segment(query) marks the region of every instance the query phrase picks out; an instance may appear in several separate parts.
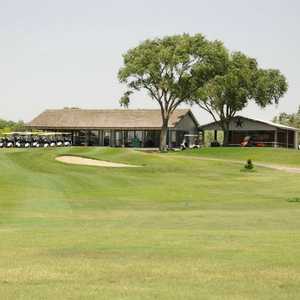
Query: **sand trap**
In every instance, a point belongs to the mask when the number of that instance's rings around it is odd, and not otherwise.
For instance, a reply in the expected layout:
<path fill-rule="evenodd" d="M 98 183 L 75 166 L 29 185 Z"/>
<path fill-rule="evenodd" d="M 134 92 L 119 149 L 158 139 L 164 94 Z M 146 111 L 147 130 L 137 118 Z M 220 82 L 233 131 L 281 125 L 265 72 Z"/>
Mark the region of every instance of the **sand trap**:
<path fill-rule="evenodd" d="M 92 159 L 85 158 L 77 156 L 60 156 L 55 158 L 57 159 L 55 160 L 68 164 L 81 165 L 92 166 L 105 167 L 116 168 L 135 167 L 140 167 L 135 165 L 130 165 L 126 164 L 109 162 L 105 161 L 101 161 Z"/>

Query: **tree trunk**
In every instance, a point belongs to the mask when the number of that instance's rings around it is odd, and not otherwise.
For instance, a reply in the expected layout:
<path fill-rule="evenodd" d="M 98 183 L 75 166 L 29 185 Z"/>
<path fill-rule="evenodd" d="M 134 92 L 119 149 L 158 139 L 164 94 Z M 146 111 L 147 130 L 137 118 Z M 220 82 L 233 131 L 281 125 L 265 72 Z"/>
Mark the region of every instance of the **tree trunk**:
<path fill-rule="evenodd" d="M 168 149 L 167 144 L 167 140 L 168 124 L 168 120 L 164 120 L 163 123 L 163 125 L 161 129 L 160 142 L 160 151 L 166 151 Z"/>
<path fill-rule="evenodd" d="M 228 146 L 229 144 L 229 131 L 226 129 L 224 129 L 224 137 L 223 146 Z"/>
<path fill-rule="evenodd" d="M 228 146 L 229 144 L 229 122 L 225 122 L 225 124 L 223 124 L 222 128 L 223 126 L 223 129 L 224 135 L 223 146 Z"/>

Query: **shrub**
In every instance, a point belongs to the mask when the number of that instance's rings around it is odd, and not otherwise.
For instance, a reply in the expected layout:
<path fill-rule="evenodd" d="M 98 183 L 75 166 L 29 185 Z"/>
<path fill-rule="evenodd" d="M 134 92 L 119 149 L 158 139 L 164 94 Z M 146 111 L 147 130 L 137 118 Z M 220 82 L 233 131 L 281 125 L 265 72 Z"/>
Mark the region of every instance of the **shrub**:
<path fill-rule="evenodd" d="M 296 197 L 292 198 L 289 198 L 287 201 L 289 202 L 300 203 L 300 197 Z"/>
<path fill-rule="evenodd" d="M 254 168 L 254 167 L 253 163 L 251 159 L 248 159 L 244 167 L 246 170 L 253 170 Z"/>

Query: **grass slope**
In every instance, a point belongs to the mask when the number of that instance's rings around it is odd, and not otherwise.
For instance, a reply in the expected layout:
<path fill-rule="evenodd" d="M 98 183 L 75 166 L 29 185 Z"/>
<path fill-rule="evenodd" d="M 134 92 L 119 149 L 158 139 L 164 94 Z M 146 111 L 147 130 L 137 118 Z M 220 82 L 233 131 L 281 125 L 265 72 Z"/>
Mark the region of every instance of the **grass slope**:
<path fill-rule="evenodd" d="M 300 291 L 300 203 L 287 201 L 300 196 L 299 175 L 284 173 L 262 168 L 253 173 L 240 172 L 240 166 L 223 162 L 203 161 L 165 155 L 149 154 L 121 149 L 72 148 L 64 149 L 3 150 L 0 154 L 0 258 L 0 294 L 2 299 L 298 299 Z M 77 155 L 110 161 L 142 165 L 142 168 L 115 169 L 66 165 L 53 160 L 58 155 Z M 256 150 L 244 156 L 259 157 L 263 161 L 269 161 L 271 152 Z M 284 162 L 285 152 L 273 152 Z M 201 154 L 218 155 L 211 152 L 201 150 Z M 241 157 L 246 154 L 234 149 L 235 153 Z M 227 150 L 223 149 L 224 157 L 228 156 Z"/>
<path fill-rule="evenodd" d="M 181 155 L 198 156 L 212 158 L 238 160 L 245 161 L 248 159 L 252 159 L 253 161 L 265 163 L 284 165 L 294 167 L 300 167 L 300 152 L 292 149 L 272 148 L 251 148 L 229 147 L 225 148 L 221 147 L 220 148 L 216 147 L 217 148 L 204 148 L 200 150 L 189 150 L 180 152 L 175 154 Z"/>

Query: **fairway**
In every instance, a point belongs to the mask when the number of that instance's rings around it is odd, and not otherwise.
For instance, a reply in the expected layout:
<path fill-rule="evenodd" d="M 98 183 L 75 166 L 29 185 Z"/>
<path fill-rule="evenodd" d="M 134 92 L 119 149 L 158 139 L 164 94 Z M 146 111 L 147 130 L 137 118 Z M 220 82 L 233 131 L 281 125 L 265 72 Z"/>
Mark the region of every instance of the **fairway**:
<path fill-rule="evenodd" d="M 273 149 L 206 149 L 167 154 L 147 153 L 128 149 L 75 147 L 75 148 L 0 150 L 0 258 L 0 299 L 164 299 L 300 299 L 300 175 L 259 167 L 253 172 L 241 172 L 242 165 L 223 161 L 196 160 L 196 156 L 241 160 L 252 158 L 254 162 L 274 163 L 300 168 L 300 151 Z M 113 168 L 89 166 L 69 165 L 56 161 L 56 156 L 73 155 L 110 162 L 141 166 L 137 168 Z"/>

